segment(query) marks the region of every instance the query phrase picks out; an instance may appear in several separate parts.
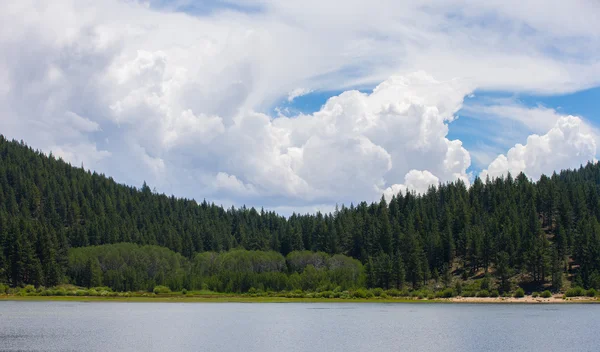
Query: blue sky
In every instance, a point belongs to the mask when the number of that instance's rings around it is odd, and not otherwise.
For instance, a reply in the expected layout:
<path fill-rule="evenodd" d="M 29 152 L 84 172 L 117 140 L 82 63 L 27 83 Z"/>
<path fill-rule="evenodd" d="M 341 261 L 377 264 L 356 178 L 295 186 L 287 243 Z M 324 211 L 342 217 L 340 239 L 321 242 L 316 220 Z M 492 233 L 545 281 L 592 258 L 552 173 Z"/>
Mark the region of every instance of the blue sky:
<path fill-rule="evenodd" d="M 241 1 L 205 0 L 200 1 L 190 0 L 150 0 L 149 3 L 151 7 L 156 9 L 180 12 L 196 16 L 207 16 L 215 12 L 227 10 L 250 14 L 261 12 L 264 8 L 258 3 L 253 4 L 250 2 L 245 3 Z"/>

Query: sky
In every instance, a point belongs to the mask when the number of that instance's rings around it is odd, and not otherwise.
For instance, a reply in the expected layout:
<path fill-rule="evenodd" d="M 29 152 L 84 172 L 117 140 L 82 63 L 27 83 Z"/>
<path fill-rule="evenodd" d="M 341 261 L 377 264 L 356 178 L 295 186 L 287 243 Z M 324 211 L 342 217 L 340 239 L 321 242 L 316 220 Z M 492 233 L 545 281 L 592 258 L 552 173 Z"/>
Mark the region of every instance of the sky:
<path fill-rule="evenodd" d="M 511 0 L 467 1 L 452 0 L 394 1 L 368 1 L 288 0 L 149 0 L 53 0 L 0 0 L 0 133 L 72 163 L 111 176 L 118 182 L 140 187 L 145 181 L 158 192 L 229 206 L 256 206 L 286 214 L 333 210 L 336 204 L 375 200 L 409 190 L 422 192 L 432 185 L 459 180 L 471 185 L 475 177 L 495 177 L 522 172 L 535 181 L 542 175 L 597 160 L 600 118 L 600 1 Z"/>

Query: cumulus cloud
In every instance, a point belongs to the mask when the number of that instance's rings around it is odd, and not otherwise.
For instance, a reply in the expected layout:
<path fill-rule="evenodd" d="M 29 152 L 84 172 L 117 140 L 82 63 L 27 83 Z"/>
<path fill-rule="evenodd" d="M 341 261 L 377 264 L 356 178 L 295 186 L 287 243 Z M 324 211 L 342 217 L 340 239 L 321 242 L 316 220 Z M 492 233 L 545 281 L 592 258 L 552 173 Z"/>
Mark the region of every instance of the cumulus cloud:
<path fill-rule="evenodd" d="M 382 192 L 411 189 L 422 192 L 428 185 L 459 179 L 467 181 L 471 157 L 460 140 L 449 140 L 448 130 L 465 97 L 475 89 L 507 89 L 552 93 L 576 90 L 599 83 L 597 21 L 590 21 L 594 6 L 584 1 L 566 10 L 560 6 L 538 6 L 535 0 L 520 2 L 533 16 L 524 16 L 504 0 L 466 6 L 459 1 L 422 3 L 383 1 L 371 4 L 353 0 L 340 7 L 324 1 L 248 1 L 238 8 L 255 8 L 249 14 L 228 5 L 194 16 L 178 12 L 179 6 L 162 6 L 165 2 L 57 0 L 50 6 L 40 0 L 26 0 L 4 3 L 0 18 L 6 29 L 0 32 L 0 131 L 10 138 L 22 139 L 47 152 L 51 150 L 70 161 L 112 175 L 119 181 L 139 185 L 144 179 L 160 191 L 238 204 L 263 205 L 277 209 L 314 209 L 328 204 L 377 199 Z M 321 91 L 344 91 L 328 100 L 318 112 L 287 117 L 274 117 L 264 113 L 283 100 L 292 99 L 310 91 L 302 86 Z M 376 25 L 362 23 L 371 16 L 379 19 Z M 580 21 L 566 21 L 566 14 L 580 16 Z M 548 47 L 548 43 L 562 43 L 561 47 Z M 549 25 L 562 19 L 562 26 Z"/>
<path fill-rule="evenodd" d="M 73 165 L 78 167 L 83 165 L 86 169 L 88 165 L 96 165 L 101 160 L 111 156 L 111 153 L 107 151 L 98 151 L 95 146 L 88 144 L 81 144 L 77 145 L 65 144 L 66 145 L 52 146 L 50 149 L 55 157 L 60 158 L 67 162 L 71 163 Z"/>
<path fill-rule="evenodd" d="M 403 184 L 394 184 L 384 190 L 383 193 L 388 201 L 395 195 L 402 194 L 409 192 L 415 192 L 418 194 L 424 194 L 432 186 L 437 186 L 439 183 L 439 178 L 434 175 L 430 172 L 426 170 L 421 171 L 417 170 L 410 170 L 405 176 Z"/>
<path fill-rule="evenodd" d="M 529 177 L 536 180 L 543 174 L 549 174 L 560 169 L 575 168 L 590 161 L 595 159 L 596 149 L 596 142 L 592 134 L 584 132 L 583 121 L 579 117 L 571 116 L 565 116 L 558 119 L 555 125 L 545 134 L 541 136 L 536 134 L 529 136 L 525 145 L 517 144 L 504 155 L 500 155 L 491 163 L 487 169 L 482 171 L 481 177 L 499 177 L 509 172 L 513 175 L 523 172 Z"/>

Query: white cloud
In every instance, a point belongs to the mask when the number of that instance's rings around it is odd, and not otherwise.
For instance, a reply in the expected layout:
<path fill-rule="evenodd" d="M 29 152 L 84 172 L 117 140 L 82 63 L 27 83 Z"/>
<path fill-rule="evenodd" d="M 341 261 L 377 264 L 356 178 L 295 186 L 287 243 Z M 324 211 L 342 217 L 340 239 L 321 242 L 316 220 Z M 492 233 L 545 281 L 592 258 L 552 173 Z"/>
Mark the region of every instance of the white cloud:
<path fill-rule="evenodd" d="M 509 172 L 513 175 L 523 172 L 536 181 L 543 174 L 550 174 L 561 169 L 574 168 L 595 159 L 596 149 L 596 142 L 593 136 L 589 133 L 584 132 L 583 123 L 580 118 L 573 116 L 566 116 L 558 119 L 554 127 L 545 134 L 541 136 L 535 134 L 528 137 L 525 145 L 517 144 L 508 151 L 507 155 L 500 155 L 481 173 L 481 177 L 499 177 Z"/>
<path fill-rule="evenodd" d="M 290 102 L 297 98 L 311 93 L 313 90 L 305 88 L 296 88 L 288 93 L 287 101 Z"/>
<path fill-rule="evenodd" d="M 188 197 L 231 200 L 282 209 L 313 209 L 330 203 L 377 199 L 383 190 L 407 188 L 421 191 L 431 184 L 467 178 L 471 157 L 460 140 L 448 140 L 448 128 L 466 96 L 476 89 L 504 89 L 550 93 L 572 91 L 600 83 L 599 23 L 591 18 L 596 5 L 586 2 L 543 4 L 538 1 L 490 1 L 483 4 L 458 1 L 435 2 L 381 1 L 374 3 L 350 0 L 341 7 L 331 1 L 246 1 L 243 6 L 260 8 L 253 14 L 224 9 L 195 16 L 158 10 L 155 1 L 141 5 L 134 1 L 56 0 L 49 6 L 39 0 L 23 0 L 4 3 L 0 18 L 6 30 L 0 31 L 0 130 L 9 137 L 23 139 L 37 148 L 55 151 L 70 160 L 113 176 L 119 181 L 140 185 L 144 179 L 162 191 Z M 346 91 L 330 99 L 314 114 L 275 118 L 264 114 L 277 102 L 309 93 L 309 89 Z M 373 93 L 365 94 L 353 89 L 378 85 Z M 535 116 L 519 118 L 533 129 Z M 367 23 L 364 18 L 378 18 L 377 23 Z"/>
<path fill-rule="evenodd" d="M 67 144 L 66 145 L 54 146 L 49 148 L 53 155 L 58 158 L 61 158 L 65 161 L 76 167 L 84 166 L 86 169 L 90 165 L 94 165 L 103 159 L 111 156 L 111 153 L 106 151 L 98 151 L 94 145 L 86 144 L 75 145 Z"/>
<path fill-rule="evenodd" d="M 384 190 L 383 193 L 387 200 L 389 201 L 393 195 L 402 194 L 413 191 L 419 194 L 424 194 L 432 186 L 437 186 L 439 183 L 439 179 L 433 174 L 426 170 L 421 171 L 417 170 L 410 170 L 405 176 L 403 184 L 394 184 Z"/>
<path fill-rule="evenodd" d="M 530 107 L 521 105 L 518 100 L 512 98 L 506 99 L 491 98 L 477 103 L 467 102 L 461 110 L 460 115 L 469 119 L 470 133 L 475 135 L 478 140 L 476 146 L 470 148 L 470 153 L 474 160 L 476 165 L 485 168 L 500 154 L 527 138 L 532 133 L 541 135 L 546 133 L 556 125 L 558 121 L 567 116 L 554 109 L 542 106 Z M 591 135 L 595 141 L 600 141 L 600 131 L 591 122 L 580 117 L 579 129 L 581 133 Z"/>
<path fill-rule="evenodd" d="M 214 187 L 218 190 L 223 190 L 227 192 L 231 192 L 235 195 L 240 195 L 240 194 L 245 196 L 250 195 L 255 195 L 256 193 L 254 187 L 250 185 L 245 184 L 241 181 L 234 175 L 230 175 L 224 172 L 220 172 L 216 174 Z"/>

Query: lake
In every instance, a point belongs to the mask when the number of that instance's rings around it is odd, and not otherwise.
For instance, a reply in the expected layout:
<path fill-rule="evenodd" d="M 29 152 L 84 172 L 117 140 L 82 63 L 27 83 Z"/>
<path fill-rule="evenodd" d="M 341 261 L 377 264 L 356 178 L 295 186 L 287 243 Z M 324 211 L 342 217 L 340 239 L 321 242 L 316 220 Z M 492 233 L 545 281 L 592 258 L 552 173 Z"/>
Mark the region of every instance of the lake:
<path fill-rule="evenodd" d="M 598 351 L 600 347 L 600 334 L 597 327 L 600 322 L 600 305 L 449 304 L 307 303 L 176 303 L 44 302 L 0 301 L 0 351 L 240 351 L 247 352 L 285 351 L 537 351 Z"/>

